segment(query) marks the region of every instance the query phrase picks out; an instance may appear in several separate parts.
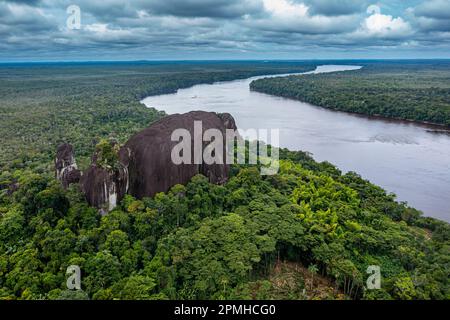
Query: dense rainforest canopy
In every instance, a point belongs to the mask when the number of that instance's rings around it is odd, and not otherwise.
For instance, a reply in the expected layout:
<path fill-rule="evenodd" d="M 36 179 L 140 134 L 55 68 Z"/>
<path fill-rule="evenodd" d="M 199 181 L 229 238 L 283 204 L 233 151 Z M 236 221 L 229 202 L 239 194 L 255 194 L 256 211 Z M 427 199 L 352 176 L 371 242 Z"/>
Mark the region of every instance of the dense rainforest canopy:
<path fill-rule="evenodd" d="M 152 109 L 147 109 L 137 101 L 145 95 L 168 92 L 197 83 L 231 79 L 272 72 L 304 71 L 314 67 L 297 63 L 237 63 L 230 65 L 223 64 L 153 65 L 12 66 L 1 68 L 0 145 L 0 299 L 343 299 L 450 299 L 450 228 L 448 223 L 424 217 L 417 210 L 395 201 L 395 197 L 353 173 L 344 174 L 327 162 L 317 163 L 307 153 L 281 150 L 280 173 L 273 176 L 262 177 L 256 165 L 233 165 L 230 181 L 223 185 L 210 184 L 204 176 L 196 176 L 186 185 L 176 185 L 169 192 L 138 200 L 128 195 L 115 210 L 104 216 L 88 206 L 75 184 L 65 191 L 54 178 L 52 164 L 57 144 L 63 141 L 72 142 L 83 167 L 99 140 L 114 137 L 120 142 L 165 114 Z M 81 291 L 71 291 L 66 288 L 66 267 L 77 264 L 82 270 Z M 380 266 L 382 281 L 381 290 L 366 290 L 367 268 L 370 264 Z"/>
<path fill-rule="evenodd" d="M 1 173 L 1 186 L 15 181 L 19 188 L 11 194 L 8 189 L 0 191 L 0 298 L 42 299 L 87 298 L 96 299 L 231 299 L 270 298 L 287 299 L 326 298 L 449 299 L 449 225 L 431 218 L 422 218 L 416 210 L 395 202 L 394 197 L 352 173 L 343 175 L 330 164 L 315 162 L 303 153 L 283 150 L 280 174 L 263 178 L 255 166 L 242 167 L 234 166 L 232 178 L 223 186 L 210 184 L 204 176 L 195 176 L 187 186 L 176 185 L 167 193 L 140 200 L 126 196 L 120 207 L 104 216 L 88 206 L 76 187 L 63 191 L 56 180 L 25 170 Z M 82 269 L 82 291 L 67 291 L 65 269 L 74 263 Z M 382 290 L 364 290 L 368 265 L 380 265 L 382 276 Z M 288 262 L 309 270 L 305 273 L 291 271 L 292 275 L 274 274 L 274 270 Z M 315 289 L 314 273 L 327 283 L 321 290 Z M 276 276 L 288 278 L 283 283 Z"/>
<path fill-rule="evenodd" d="M 255 81 L 251 83 L 251 89 L 256 91 L 299 100 L 335 110 L 400 119 L 434 123 L 441 125 L 450 126 L 450 63 L 447 59 L 442 61 L 399 61 L 371 63 L 358 62 L 363 68 L 356 71 L 300 76 L 292 76 L 280 78 L 268 78 Z"/>

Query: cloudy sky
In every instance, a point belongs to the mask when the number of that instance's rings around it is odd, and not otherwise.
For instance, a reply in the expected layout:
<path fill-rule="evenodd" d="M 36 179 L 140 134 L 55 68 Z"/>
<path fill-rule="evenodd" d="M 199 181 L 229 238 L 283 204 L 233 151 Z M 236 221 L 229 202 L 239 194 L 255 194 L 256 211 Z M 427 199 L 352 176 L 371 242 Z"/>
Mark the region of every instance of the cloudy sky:
<path fill-rule="evenodd" d="M 0 0 L 0 61 L 102 60 L 181 59 L 276 59 L 347 58 L 450 58 L 450 0 L 405 0 L 401 1 L 341 0 L 138 0 L 130 1 L 108 0 Z M 77 6 L 80 10 L 80 23 L 79 27 L 76 12 Z"/>

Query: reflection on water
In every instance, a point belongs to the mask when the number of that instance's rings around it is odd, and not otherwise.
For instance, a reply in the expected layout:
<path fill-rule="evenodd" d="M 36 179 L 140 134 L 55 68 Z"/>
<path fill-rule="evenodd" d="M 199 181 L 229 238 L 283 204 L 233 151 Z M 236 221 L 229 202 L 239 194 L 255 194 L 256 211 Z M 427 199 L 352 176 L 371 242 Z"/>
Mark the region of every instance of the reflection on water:
<path fill-rule="evenodd" d="M 293 150 L 303 150 L 311 152 L 316 160 L 322 161 L 326 160 L 336 165 L 343 171 L 355 171 L 371 181 L 398 195 L 399 200 L 406 201 L 411 205 L 424 211 L 426 215 L 450 221 L 450 135 L 438 133 L 426 126 L 405 122 L 364 117 L 341 112 L 337 112 L 296 101 L 249 91 L 249 85 L 252 80 L 265 77 L 256 77 L 248 79 L 217 83 L 210 85 L 200 85 L 180 90 L 175 94 L 148 97 L 142 101 L 148 106 L 165 111 L 170 114 L 199 110 L 231 113 L 240 128 L 270 129 L 280 128 L 280 145 Z M 346 66 L 322 66 L 313 72 L 327 72 L 353 70 L 360 67 Z"/>
<path fill-rule="evenodd" d="M 406 136 L 397 135 L 385 134 L 378 134 L 370 138 L 369 142 L 374 142 L 376 141 L 385 143 L 402 144 L 418 144 L 418 142 L 416 142 L 414 138 Z"/>

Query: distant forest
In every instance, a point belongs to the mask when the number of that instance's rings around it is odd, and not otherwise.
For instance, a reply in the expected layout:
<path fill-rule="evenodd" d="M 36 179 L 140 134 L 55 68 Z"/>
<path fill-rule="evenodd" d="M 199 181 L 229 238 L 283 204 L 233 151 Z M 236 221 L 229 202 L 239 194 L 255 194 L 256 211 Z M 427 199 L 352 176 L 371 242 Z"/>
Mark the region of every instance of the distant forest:
<path fill-rule="evenodd" d="M 450 127 L 450 60 L 440 61 L 403 61 L 359 63 L 364 68 L 360 70 L 325 74 L 294 76 L 279 78 L 268 78 L 255 81 L 251 83 L 251 89 L 260 92 L 299 100 L 335 110 L 399 119 L 433 123 Z"/>

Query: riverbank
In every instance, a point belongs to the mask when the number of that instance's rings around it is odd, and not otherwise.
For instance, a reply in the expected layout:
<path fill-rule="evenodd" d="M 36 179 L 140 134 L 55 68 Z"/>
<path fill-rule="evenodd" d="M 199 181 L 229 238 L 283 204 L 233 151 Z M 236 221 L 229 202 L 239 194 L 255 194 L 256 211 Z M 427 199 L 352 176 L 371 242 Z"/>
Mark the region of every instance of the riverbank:
<path fill-rule="evenodd" d="M 381 118 L 399 120 L 435 126 L 433 128 L 450 130 L 450 62 L 446 64 L 430 65 L 430 63 L 421 63 L 405 65 L 389 65 L 390 68 L 377 65 L 367 65 L 362 69 L 354 72 L 308 75 L 299 77 L 295 76 L 280 78 L 261 79 L 254 81 L 250 84 L 251 90 L 259 92 L 301 101 L 334 110 Z"/>

